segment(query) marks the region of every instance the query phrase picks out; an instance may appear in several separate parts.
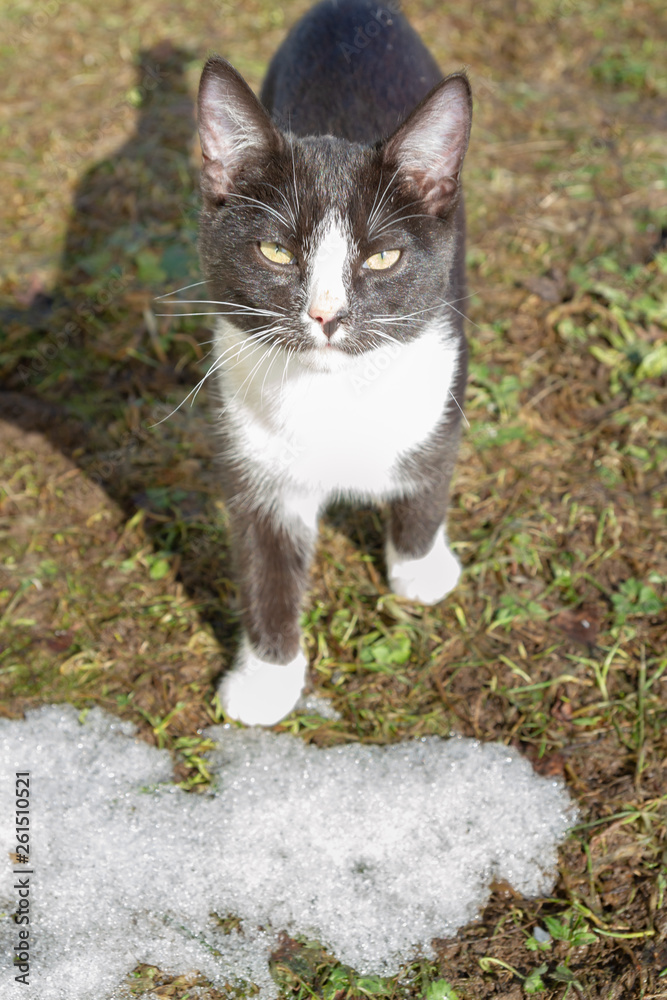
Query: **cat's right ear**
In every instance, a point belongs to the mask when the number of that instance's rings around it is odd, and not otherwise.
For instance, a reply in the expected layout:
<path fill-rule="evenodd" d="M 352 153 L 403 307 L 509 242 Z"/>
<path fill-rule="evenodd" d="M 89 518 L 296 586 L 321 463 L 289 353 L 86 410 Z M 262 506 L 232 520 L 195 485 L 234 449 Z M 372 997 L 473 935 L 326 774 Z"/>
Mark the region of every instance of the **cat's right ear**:
<path fill-rule="evenodd" d="M 201 191 L 206 199 L 217 204 L 223 203 L 234 188 L 235 179 L 243 166 L 266 157 L 280 148 L 283 138 L 265 110 L 243 79 L 227 61 L 215 55 L 207 61 L 202 74 L 198 97 L 198 126 L 203 159 L 201 173 Z"/>

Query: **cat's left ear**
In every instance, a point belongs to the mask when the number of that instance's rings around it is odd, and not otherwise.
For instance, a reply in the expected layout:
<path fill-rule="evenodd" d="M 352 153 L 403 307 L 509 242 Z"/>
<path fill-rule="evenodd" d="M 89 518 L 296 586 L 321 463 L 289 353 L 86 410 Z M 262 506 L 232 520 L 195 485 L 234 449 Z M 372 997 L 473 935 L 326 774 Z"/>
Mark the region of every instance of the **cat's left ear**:
<path fill-rule="evenodd" d="M 413 188 L 429 213 L 435 215 L 445 215 L 455 203 L 460 185 L 460 173 L 468 146 L 472 117 L 472 97 L 469 81 L 464 73 L 456 73 L 446 78 L 432 90 L 385 143 L 383 149 L 385 162 L 394 165 Z"/>
<path fill-rule="evenodd" d="M 215 55 L 209 59 L 203 70 L 198 95 L 198 125 L 203 158 L 201 173 L 201 187 L 203 196 L 218 204 L 222 203 L 233 190 L 236 179 L 246 166 L 265 159 L 281 147 L 282 137 L 264 108 L 237 71 L 224 59 Z"/>

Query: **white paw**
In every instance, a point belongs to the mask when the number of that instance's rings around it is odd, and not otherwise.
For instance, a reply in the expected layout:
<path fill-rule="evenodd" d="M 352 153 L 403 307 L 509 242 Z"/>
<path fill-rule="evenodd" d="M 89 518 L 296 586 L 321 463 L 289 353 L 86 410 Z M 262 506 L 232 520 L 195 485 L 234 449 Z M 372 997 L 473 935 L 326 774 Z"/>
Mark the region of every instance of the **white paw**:
<path fill-rule="evenodd" d="M 289 714 L 298 701 L 304 686 L 308 662 L 302 651 L 288 664 L 277 664 L 263 660 L 254 651 L 245 637 L 234 667 L 224 675 L 218 689 L 219 699 L 226 716 L 249 725 L 273 725 Z"/>
<path fill-rule="evenodd" d="M 443 526 L 436 535 L 432 547 L 426 555 L 420 558 L 412 558 L 401 556 L 396 550 L 390 539 L 386 542 L 386 560 L 390 585 L 394 593 L 420 603 L 430 605 L 438 603 L 456 586 L 461 574 L 461 565 L 448 546 Z"/>

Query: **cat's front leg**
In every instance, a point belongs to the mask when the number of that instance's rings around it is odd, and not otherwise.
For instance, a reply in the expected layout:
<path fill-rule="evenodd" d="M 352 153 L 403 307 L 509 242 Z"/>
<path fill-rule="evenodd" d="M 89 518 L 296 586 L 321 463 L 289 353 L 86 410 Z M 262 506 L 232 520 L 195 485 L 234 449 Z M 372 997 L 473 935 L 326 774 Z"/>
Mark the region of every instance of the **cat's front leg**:
<path fill-rule="evenodd" d="M 300 646 L 299 618 L 302 599 L 307 582 L 314 541 L 314 530 L 297 517 L 284 522 L 276 519 L 275 514 L 255 511 L 235 515 L 233 535 L 234 551 L 241 601 L 243 636 L 234 665 L 223 677 L 218 690 L 221 705 L 228 716 L 249 725 L 272 725 L 286 716 L 296 705 L 305 684 L 307 659 Z"/>
<path fill-rule="evenodd" d="M 436 604 L 455 588 L 461 575 L 461 565 L 449 546 L 444 521 L 446 513 L 448 489 L 441 486 L 439 491 L 430 491 L 418 496 L 395 501 L 390 505 L 391 515 L 385 552 L 388 576 L 391 589 L 395 594 L 429 605 Z"/>
<path fill-rule="evenodd" d="M 227 716 L 249 725 L 273 725 L 290 713 L 297 703 L 304 687 L 308 662 L 301 648 L 287 663 L 278 663 L 261 655 L 244 634 L 239 652 L 232 669 L 225 674 L 219 686 L 218 695 L 221 705 Z"/>

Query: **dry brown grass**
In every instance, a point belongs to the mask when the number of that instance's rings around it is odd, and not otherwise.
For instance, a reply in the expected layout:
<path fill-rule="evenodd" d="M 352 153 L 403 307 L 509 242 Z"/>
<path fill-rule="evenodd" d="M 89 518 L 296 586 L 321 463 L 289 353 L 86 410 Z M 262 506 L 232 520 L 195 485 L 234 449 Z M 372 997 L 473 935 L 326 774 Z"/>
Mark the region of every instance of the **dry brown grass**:
<path fill-rule="evenodd" d="M 313 662 L 312 685 L 335 700 L 341 722 L 296 715 L 283 726 L 321 745 L 352 739 L 386 741 L 452 731 L 515 744 L 545 773 L 563 776 L 581 808 L 581 823 L 563 848 L 553 898 L 528 901 L 499 885 L 481 919 L 437 947 L 438 962 L 411 965 L 398 980 L 360 983 L 317 946 L 286 941 L 274 965 L 286 996 L 446 996 L 443 980 L 464 1000 L 521 998 L 542 980 L 544 998 L 655 998 L 667 995 L 665 700 L 667 669 L 667 391 L 665 75 L 659 0 L 596 3 L 494 0 L 444 13 L 439 3 L 405 3 L 444 68 L 468 67 L 476 95 L 475 126 L 467 170 L 472 364 L 467 413 L 471 426 L 461 453 L 452 510 L 452 534 L 467 568 L 462 586 L 440 608 L 423 610 L 387 595 L 380 552 L 381 513 L 336 509 L 324 525 L 305 620 Z M 199 730 L 217 716 L 211 701 L 215 676 L 233 653 L 235 624 L 225 533 L 203 403 L 154 425 L 201 378 L 206 332 L 195 320 L 155 319 L 153 295 L 197 279 L 194 245 L 197 203 L 190 100 L 211 41 L 256 85 L 284 30 L 308 4 L 178 4 L 113 0 L 101 9 L 89 2 L 52 4 L 45 22 L 27 2 L 13 5 L 3 49 L 5 144 L 10 148 L 1 201 L 8 228 L 2 286 L 0 516 L 3 562 L 0 584 L 0 696 L 8 716 L 50 700 L 99 705 L 136 721 L 145 738 L 173 750 L 177 776 L 193 786 L 206 779 Z M 185 998 L 197 983 L 140 967 L 134 990 Z M 371 670 L 378 647 L 397 649 L 407 635 L 410 655 L 393 669 Z M 553 932 L 549 951 L 530 951 L 532 929 L 547 922 Z M 152 50 L 137 72 L 137 52 Z"/>

